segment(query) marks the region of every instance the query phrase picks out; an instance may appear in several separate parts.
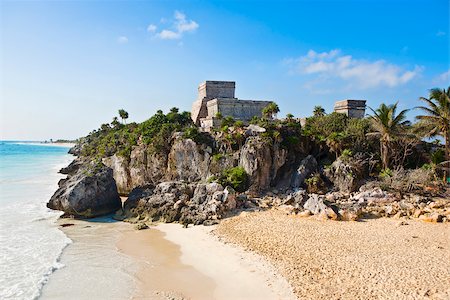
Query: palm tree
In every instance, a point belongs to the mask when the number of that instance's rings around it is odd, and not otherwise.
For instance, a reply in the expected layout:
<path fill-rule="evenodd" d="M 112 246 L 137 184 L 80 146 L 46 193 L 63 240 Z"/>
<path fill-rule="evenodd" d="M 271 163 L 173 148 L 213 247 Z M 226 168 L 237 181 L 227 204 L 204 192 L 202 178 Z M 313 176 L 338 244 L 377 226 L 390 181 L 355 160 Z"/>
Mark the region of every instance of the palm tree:
<path fill-rule="evenodd" d="M 313 112 L 313 116 L 317 117 L 324 116 L 325 114 L 325 109 L 323 107 L 319 106 L 315 106 Z"/>
<path fill-rule="evenodd" d="M 278 106 L 276 103 L 272 102 L 270 102 L 263 110 L 262 112 L 265 117 L 269 119 L 275 119 L 278 112 L 280 111 Z"/>
<path fill-rule="evenodd" d="M 128 111 L 127 113 L 124 109 L 120 109 L 118 112 L 124 124 L 126 124 L 125 120 L 127 119 L 129 115 L 128 116 Z"/>
<path fill-rule="evenodd" d="M 426 135 L 430 137 L 438 135 L 443 136 L 445 143 L 445 151 L 448 170 L 450 168 L 450 86 L 446 89 L 448 90 L 436 88 L 430 90 L 429 98 L 421 97 L 420 100 L 426 103 L 427 106 L 416 107 L 427 114 L 417 116 L 417 119 L 422 121 L 426 128 L 430 128 Z M 446 177 L 448 173 L 446 169 Z"/>
<path fill-rule="evenodd" d="M 345 133 L 339 132 L 333 132 L 327 137 L 325 141 L 331 152 L 334 152 L 336 156 L 336 160 L 338 158 L 344 145 L 344 141 L 346 137 Z"/>
<path fill-rule="evenodd" d="M 398 102 L 391 105 L 381 104 L 379 108 L 375 110 L 371 109 L 373 113 L 373 116 L 368 116 L 372 126 L 372 132 L 368 133 L 368 135 L 376 137 L 380 139 L 380 152 L 382 161 L 383 169 L 389 168 L 390 158 L 390 150 L 391 142 L 398 137 L 405 135 L 405 128 L 411 124 L 406 118 L 406 113 L 410 110 L 402 110 L 397 116 L 396 113 Z"/>

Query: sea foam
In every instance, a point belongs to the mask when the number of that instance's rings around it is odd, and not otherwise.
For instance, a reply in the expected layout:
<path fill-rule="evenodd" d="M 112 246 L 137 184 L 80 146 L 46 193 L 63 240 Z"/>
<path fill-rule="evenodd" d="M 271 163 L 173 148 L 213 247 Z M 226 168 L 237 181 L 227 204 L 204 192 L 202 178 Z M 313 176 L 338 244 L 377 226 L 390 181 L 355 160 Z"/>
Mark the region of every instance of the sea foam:
<path fill-rule="evenodd" d="M 52 273 L 63 266 L 58 260 L 63 250 L 71 241 L 57 226 L 55 222 L 61 213 L 48 209 L 45 204 L 57 187 L 57 183 L 63 176 L 57 172 L 61 167 L 68 164 L 73 157 L 67 154 L 67 148 L 61 148 L 2 142 L 0 146 L 0 299 L 34 299 L 39 297 L 42 288 Z"/>

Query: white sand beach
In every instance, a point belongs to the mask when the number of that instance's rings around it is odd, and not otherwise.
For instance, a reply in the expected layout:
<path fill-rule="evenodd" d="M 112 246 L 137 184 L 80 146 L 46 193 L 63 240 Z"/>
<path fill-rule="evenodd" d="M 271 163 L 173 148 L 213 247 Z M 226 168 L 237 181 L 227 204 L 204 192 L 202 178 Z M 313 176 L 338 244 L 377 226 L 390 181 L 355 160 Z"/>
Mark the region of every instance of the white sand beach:
<path fill-rule="evenodd" d="M 221 241 L 210 232 L 217 227 L 194 226 L 187 229 L 178 224 L 163 224 L 144 230 L 137 231 L 132 224 L 117 222 L 111 223 L 61 219 L 58 224 L 75 224 L 61 229 L 75 242 L 66 248 L 61 258 L 61 262 L 65 267 L 55 272 L 43 290 L 42 299 L 210 299 L 296 299 L 287 281 L 268 263 L 261 257 Z"/>
<path fill-rule="evenodd" d="M 279 211 L 268 211 L 242 215 L 224 220 L 219 224 L 216 234 L 231 242 L 262 255 L 274 264 L 277 268 L 289 281 L 299 299 L 450 299 L 450 223 L 427 223 L 416 220 L 400 220 L 383 218 L 377 219 L 367 219 L 360 222 L 344 222 L 317 220 L 313 217 L 305 218 L 297 216 L 289 216 Z"/>

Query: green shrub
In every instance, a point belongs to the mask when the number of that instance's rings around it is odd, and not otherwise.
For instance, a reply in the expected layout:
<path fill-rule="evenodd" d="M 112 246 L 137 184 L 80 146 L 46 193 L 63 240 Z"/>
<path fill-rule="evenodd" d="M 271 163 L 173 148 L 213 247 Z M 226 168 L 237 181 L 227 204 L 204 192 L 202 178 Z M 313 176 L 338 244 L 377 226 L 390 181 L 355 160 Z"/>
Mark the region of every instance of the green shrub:
<path fill-rule="evenodd" d="M 344 149 L 341 153 L 340 157 L 344 160 L 347 160 L 353 156 L 353 154 L 351 150 L 349 149 Z"/>
<path fill-rule="evenodd" d="M 387 168 L 382 170 L 381 171 L 379 175 L 380 178 L 383 179 L 388 178 L 393 176 L 393 173 L 391 169 Z"/>
<path fill-rule="evenodd" d="M 214 154 L 212 157 L 212 158 L 214 162 L 218 162 L 220 160 L 224 157 L 224 154 L 220 153 L 216 153 L 218 154 Z"/>
<path fill-rule="evenodd" d="M 306 188 L 308 193 L 320 193 L 324 192 L 325 188 L 325 184 L 319 173 L 315 173 L 310 177 L 306 179 L 305 180 Z"/>
<path fill-rule="evenodd" d="M 244 168 L 239 166 L 240 167 L 236 167 L 224 170 L 220 175 L 217 180 L 222 186 L 229 186 L 233 187 L 236 191 L 241 192 L 243 192 L 248 189 L 249 185 L 249 177 Z"/>

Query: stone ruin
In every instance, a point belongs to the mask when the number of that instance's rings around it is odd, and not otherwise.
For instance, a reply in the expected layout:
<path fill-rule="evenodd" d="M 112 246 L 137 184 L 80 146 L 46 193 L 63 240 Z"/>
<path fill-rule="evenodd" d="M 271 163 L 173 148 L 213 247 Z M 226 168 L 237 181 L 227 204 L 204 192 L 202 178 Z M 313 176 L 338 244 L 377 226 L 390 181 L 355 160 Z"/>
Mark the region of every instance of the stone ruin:
<path fill-rule="evenodd" d="M 209 129 L 220 126 L 221 120 L 217 117 L 218 113 L 224 117 L 232 116 L 235 120 L 240 120 L 247 124 L 253 117 L 262 117 L 262 110 L 273 101 L 250 100 L 242 100 L 235 97 L 235 81 L 205 81 L 198 86 L 198 97 L 192 106 L 191 117 L 195 124 L 205 131 L 211 131 Z M 339 113 L 343 113 L 352 118 L 364 118 L 366 105 L 366 100 L 353 100 L 347 99 L 335 102 L 334 111 Z M 301 118 L 303 126 L 306 120 Z"/>
<path fill-rule="evenodd" d="M 217 116 L 218 112 L 224 117 L 230 116 L 245 123 L 250 121 L 254 117 L 262 117 L 262 110 L 273 101 L 250 100 L 243 100 L 235 98 L 235 82 L 231 81 L 205 81 L 198 86 L 198 97 L 192 106 L 191 117 L 195 124 L 199 126 L 205 131 L 209 131 L 211 128 L 219 126 L 221 121 Z"/>
<path fill-rule="evenodd" d="M 334 111 L 338 113 L 342 113 L 346 114 L 349 118 L 364 118 L 365 114 L 366 104 L 366 100 L 354 100 L 346 99 L 348 100 L 343 100 L 335 102 Z"/>

